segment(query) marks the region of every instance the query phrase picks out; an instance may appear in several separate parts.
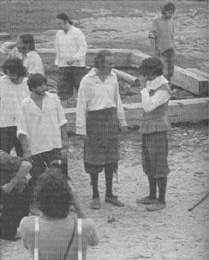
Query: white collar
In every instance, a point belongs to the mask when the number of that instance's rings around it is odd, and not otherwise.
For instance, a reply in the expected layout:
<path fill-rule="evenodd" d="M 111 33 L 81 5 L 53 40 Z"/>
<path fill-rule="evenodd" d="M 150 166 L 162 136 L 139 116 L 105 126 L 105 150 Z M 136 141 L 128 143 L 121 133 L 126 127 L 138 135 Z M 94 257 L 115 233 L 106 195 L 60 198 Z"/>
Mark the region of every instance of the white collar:
<path fill-rule="evenodd" d="M 154 79 L 155 80 L 149 81 L 147 82 L 147 86 L 150 90 L 154 90 L 158 89 L 161 85 L 169 83 L 168 82 L 168 81 L 164 76 L 160 76 Z"/>
<path fill-rule="evenodd" d="M 26 57 L 30 57 L 36 54 L 36 50 L 35 52 L 34 50 L 29 52 L 26 54 Z"/>

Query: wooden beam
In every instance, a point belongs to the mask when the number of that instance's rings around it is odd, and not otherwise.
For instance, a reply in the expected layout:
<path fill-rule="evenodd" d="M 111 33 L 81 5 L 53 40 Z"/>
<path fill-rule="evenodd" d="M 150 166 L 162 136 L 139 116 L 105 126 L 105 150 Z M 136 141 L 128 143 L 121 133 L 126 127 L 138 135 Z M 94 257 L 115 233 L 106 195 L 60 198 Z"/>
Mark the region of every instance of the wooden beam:
<path fill-rule="evenodd" d="M 132 86 L 139 86 L 140 84 L 140 80 L 138 78 L 131 75 L 127 73 L 117 69 L 113 69 L 113 72 L 117 75 L 118 79 L 124 81 L 128 83 Z"/>
<path fill-rule="evenodd" d="M 182 88 L 199 96 L 208 96 L 208 79 L 194 72 L 175 66 L 175 69 L 173 77 L 171 81 L 171 83 Z"/>
<path fill-rule="evenodd" d="M 197 99 L 177 100 L 172 100 L 169 102 L 168 113 L 169 120 L 171 123 L 186 122 L 198 122 L 202 120 L 209 120 L 209 98 L 195 98 Z M 133 103 L 131 104 L 123 104 L 126 120 L 128 125 L 131 126 L 135 125 L 140 126 L 143 114 L 142 103 Z M 68 132 L 75 133 L 76 108 L 65 108 L 65 112 L 68 122 Z"/>
<path fill-rule="evenodd" d="M 203 71 L 196 68 L 188 68 L 186 69 L 192 72 L 196 73 L 202 76 L 202 77 L 206 77 L 204 78 L 209 79 L 209 73 L 207 73 Z"/>

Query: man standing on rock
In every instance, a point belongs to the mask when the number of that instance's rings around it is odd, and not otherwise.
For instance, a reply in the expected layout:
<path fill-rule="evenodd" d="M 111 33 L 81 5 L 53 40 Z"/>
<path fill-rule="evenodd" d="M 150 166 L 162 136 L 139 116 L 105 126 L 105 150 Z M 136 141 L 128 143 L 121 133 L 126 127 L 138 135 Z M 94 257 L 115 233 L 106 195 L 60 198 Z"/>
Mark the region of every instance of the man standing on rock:
<path fill-rule="evenodd" d="M 60 29 L 56 34 L 55 42 L 56 52 L 56 58 L 55 63 L 58 67 L 59 76 L 58 81 L 58 94 L 61 99 L 63 104 L 69 101 L 67 100 L 73 96 L 74 86 L 78 92 L 78 90 L 81 80 L 86 73 L 86 67 L 85 69 L 86 61 L 87 43 L 84 34 L 77 28 L 73 24 L 72 20 L 69 19 L 68 15 L 64 13 L 57 14 L 57 23 Z"/>
<path fill-rule="evenodd" d="M 164 75 L 169 82 L 170 82 L 174 72 L 175 47 L 174 44 L 174 24 L 173 17 L 176 9 L 174 4 L 169 2 L 169 3 L 165 4 L 162 10 L 162 15 L 158 17 L 154 18 L 151 31 L 150 30 L 149 37 L 152 45 L 154 49 L 155 56 L 159 57 L 163 63 L 164 67 Z"/>
<path fill-rule="evenodd" d="M 104 168 L 106 183 L 106 192 L 105 201 L 119 207 L 124 206 L 124 204 L 117 198 L 119 197 L 113 195 L 112 190 L 113 173 L 117 171 L 119 158 L 119 141 L 118 130 L 119 125 L 123 131 L 127 130 L 124 112 L 119 92 L 117 77 L 112 71 L 113 61 L 112 53 L 106 50 L 101 50 L 97 55 L 95 59 L 95 67 L 82 79 L 78 95 L 76 122 L 77 134 L 84 136 L 85 143 L 84 150 L 84 159 L 85 171 L 90 174 L 91 182 L 93 190 L 93 196 L 91 206 L 92 209 L 100 209 L 100 200 L 98 188 L 98 175 Z"/>

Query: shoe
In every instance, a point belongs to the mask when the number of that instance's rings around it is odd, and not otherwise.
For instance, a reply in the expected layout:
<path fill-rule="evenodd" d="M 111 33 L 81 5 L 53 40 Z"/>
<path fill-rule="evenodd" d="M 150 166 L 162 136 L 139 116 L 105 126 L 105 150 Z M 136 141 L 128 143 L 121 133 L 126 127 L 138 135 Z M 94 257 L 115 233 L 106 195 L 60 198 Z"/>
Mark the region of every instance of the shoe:
<path fill-rule="evenodd" d="M 141 199 L 136 199 L 136 202 L 139 204 L 143 204 L 147 205 L 154 204 L 158 203 L 158 200 L 156 199 L 152 199 L 148 196 L 145 197 Z"/>
<path fill-rule="evenodd" d="M 105 202 L 109 203 L 115 206 L 122 207 L 124 206 L 124 202 L 123 204 L 119 199 L 118 201 L 118 196 L 107 197 L 106 195 L 105 200 Z"/>
<path fill-rule="evenodd" d="M 156 211 L 164 209 L 166 207 L 166 203 L 164 202 L 165 203 L 158 201 L 157 203 L 147 206 L 146 210 L 147 209 L 149 211 Z"/>
<path fill-rule="evenodd" d="M 92 200 L 92 201 L 90 205 L 90 208 L 93 209 L 100 209 L 100 199 L 99 198 L 95 198 L 93 199 Z"/>

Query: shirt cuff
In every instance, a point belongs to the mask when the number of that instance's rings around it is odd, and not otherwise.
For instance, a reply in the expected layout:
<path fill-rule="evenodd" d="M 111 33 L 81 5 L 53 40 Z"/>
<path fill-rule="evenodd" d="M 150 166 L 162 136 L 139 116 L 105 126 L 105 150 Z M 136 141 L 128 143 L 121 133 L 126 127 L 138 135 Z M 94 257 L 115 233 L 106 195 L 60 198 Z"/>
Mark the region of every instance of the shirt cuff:
<path fill-rule="evenodd" d="M 28 137 L 28 133 L 26 133 L 26 132 L 22 130 L 18 130 L 17 132 L 17 136 L 18 138 L 21 134 Z"/>
<path fill-rule="evenodd" d="M 125 120 L 122 120 L 119 122 L 121 127 L 123 127 L 127 126 L 127 124 Z"/>
<path fill-rule="evenodd" d="M 76 134 L 81 135 L 86 135 L 86 128 L 77 128 L 76 130 Z"/>

